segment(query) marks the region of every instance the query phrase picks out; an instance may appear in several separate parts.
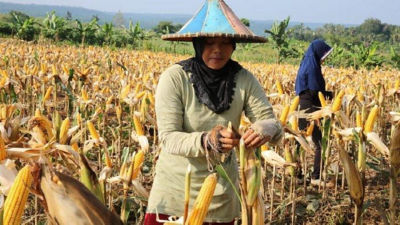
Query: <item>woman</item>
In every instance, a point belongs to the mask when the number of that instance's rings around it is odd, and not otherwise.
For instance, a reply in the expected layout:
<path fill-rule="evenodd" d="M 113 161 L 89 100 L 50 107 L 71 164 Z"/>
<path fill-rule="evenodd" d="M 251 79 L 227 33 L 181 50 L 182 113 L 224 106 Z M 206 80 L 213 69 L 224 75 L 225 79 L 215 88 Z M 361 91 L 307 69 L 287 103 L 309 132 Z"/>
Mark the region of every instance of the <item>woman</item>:
<path fill-rule="evenodd" d="M 236 46 L 236 41 L 247 42 L 259 42 L 263 40 L 246 30 L 246 35 L 242 33 L 236 34 L 228 33 L 224 30 L 217 30 L 212 32 L 199 30 L 196 34 L 183 32 L 191 26 L 190 22 L 197 21 L 195 16 L 176 34 L 164 36 L 164 39 L 171 40 L 192 41 L 195 52 L 195 57 L 177 63 L 169 68 L 161 75 L 156 92 L 156 104 L 155 104 L 161 151 L 156 167 L 156 172 L 150 196 L 144 225 L 162 224 L 156 221 L 156 211 L 161 219 L 165 219 L 169 216 L 183 216 L 184 208 L 184 185 L 186 168 L 190 164 L 192 169 L 190 197 L 190 207 L 191 209 L 204 180 L 211 172 L 218 155 L 223 153 L 227 155 L 226 159 L 221 163 L 235 184 L 238 179 L 238 169 L 236 156 L 232 148 L 237 145 L 242 137 L 247 147 L 252 148 L 258 147 L 267 142 L 276 143 L 281 137 L 281 127 L 279 121 L 275 117 L 263 89 L 254 76 L 231 58 Z M 239 216 L 240 204 L 230 184 L 224 178 L 219 178 L 207 216 L 204 224 L 233 224 L 235 218 Z M 239 127 L 242 111 L 255 124 L 241 137 L 236 131 Z M 222 9 L 222 13 L 230 10 L 222 0 L 207 0 L 203 8 L 214 7 L 213 3 L 220 5 L 216 9 Z M 247 29 L 235 15 L 230 24 L 236 23 L 236 27 Z M 227 129 L 228 122 L 232 123 L 232 131 Z M 203 21 L 209 25 L 214 21 Z M 232 11 L 230 11 L 230 20 L 232 20 Z M 212 13 L 216 10 L 207 10 Z M 208 15 L 208 20 L 213 15 Z M 221 23 L 221 18 L 216 22 Z M 218 29 L 223 26 L 219 24 Z"/>
<path fill-rule="evenodd" d="M 305 53 L 299 68 L 295 85 L 296 95 L 300 95 L 300 110 L 305 110 L 306 113 L 310 113 L 318 110 L 321 106 L 318 95 L 318 92 L 322 92 L 326 98 L 332 99 L 332 92 L 325 91 L 325 81 L 321 69 L 321 65 L 327 56 L 332 52 L 332 48 L 323 41 L 321 40 L 313 40 Z M 315 145 L 314 167 L 311 177 L 311 184 L 318 185 L 320 176 L 321 154 L 321 143 L 322 135 L 318 126 L 315 126 L 312 134 L 312 139 Z M 303 130 L 308 127 L 309 123 L 306 119 L 299 119 L 299 128 Z"/>

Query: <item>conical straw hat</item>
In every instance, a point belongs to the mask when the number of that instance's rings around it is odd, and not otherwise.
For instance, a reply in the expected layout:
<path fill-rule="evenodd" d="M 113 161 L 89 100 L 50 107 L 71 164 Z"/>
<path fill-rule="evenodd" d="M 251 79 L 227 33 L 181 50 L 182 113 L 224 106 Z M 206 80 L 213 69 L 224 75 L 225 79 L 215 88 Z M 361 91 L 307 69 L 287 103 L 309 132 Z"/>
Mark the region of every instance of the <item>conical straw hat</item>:
<path fill-rule="evenodd" d="M 193 38 L 198 37 L 227 37 L 232 38 L 237 42 L 245 42 L 262 43 L 267 41 L 264 37 L 256 36 L 249 28 L 245 26 L 226 3 L 222 0 L 206 0 L 204 4 L 201 8 L 177 33 L 164 35 L 163 34 L 162 39 L 172 41 L 192 41 Z"/>

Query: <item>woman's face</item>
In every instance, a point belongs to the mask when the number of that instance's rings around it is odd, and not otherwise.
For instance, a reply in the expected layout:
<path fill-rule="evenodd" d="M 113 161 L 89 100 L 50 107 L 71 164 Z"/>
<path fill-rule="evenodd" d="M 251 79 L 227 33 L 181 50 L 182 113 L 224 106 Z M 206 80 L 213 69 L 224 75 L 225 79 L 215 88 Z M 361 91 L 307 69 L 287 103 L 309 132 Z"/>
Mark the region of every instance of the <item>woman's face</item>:
<path fill-rule="evenodd" d="M 204 47 L 202 55 L 202 58 L 205 64 L 210 68 L 216 70 L 218 70 L 224 67 L 225 65 L 229 60 L 230 59 L 233 52 L 234 51 L 232 41 L 228 38 L 218 37 L 214 37 L 216 38 L 206 38 L 205 40 Z"/>

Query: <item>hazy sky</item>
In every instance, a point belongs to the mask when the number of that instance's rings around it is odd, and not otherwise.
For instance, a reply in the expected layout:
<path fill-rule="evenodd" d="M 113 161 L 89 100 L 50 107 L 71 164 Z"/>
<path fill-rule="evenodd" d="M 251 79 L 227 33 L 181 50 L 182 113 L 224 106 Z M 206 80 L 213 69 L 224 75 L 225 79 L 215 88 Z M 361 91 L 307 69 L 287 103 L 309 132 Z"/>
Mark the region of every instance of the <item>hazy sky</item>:
<path fill-rule="evenodd" d="M 338 23 L 343 24 L 360 24 L 366 19 L 372 17 L 380 19 L 382 22 L 400 25 L 400 0 L 224 0 L 231 7 L 238 17 L 261 20 L 281 20 L 291 15 L 291 21 L 308 22 Z M 158 13 L 187 14 L 192 15 L 202 6 L 205 0 L 106 0 L 0 0 L 1 1 L 17 3 L 29 3 L 55 5 L 65 5 L 82 7 L 104 11 L 115 12 L 119 10 L 125 12 Z"/>

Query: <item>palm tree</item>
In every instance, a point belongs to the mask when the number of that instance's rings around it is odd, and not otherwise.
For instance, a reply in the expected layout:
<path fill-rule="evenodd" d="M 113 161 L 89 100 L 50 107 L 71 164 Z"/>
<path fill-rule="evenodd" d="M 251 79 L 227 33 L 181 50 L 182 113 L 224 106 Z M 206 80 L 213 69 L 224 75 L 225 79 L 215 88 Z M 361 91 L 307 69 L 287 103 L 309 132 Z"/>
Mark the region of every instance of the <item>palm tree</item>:
<path fill-rule="evenodd" d="M 84 24 L 77 19 L 76 18 L 76 23 L 77 27 L 75 29 L 79 36 L 81 40 L 81 45 L 84 45 L 87 37 L 91 37 L 94 36 L 95 33 L 99 27 L 98 22 L 98 20 L 94 18 L 89 23 L 85 24 Z"/>
<path fill-rule="evenodd" d="M 56 16 L 55 12 L 53 10 L 50 14 L 49 12 L 46 17 L 43 21 L 45 35 L 46 37 L 54 39 L 55 41 L 59 41 L 64 31 L 65 25 L 66 24 L 65 20 L 61 17 Z"/>

